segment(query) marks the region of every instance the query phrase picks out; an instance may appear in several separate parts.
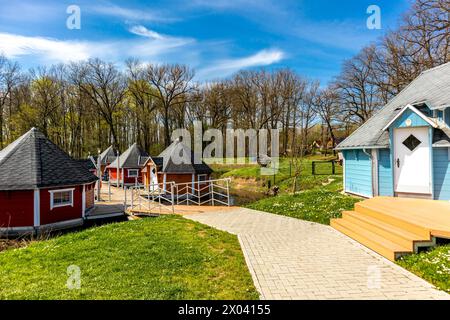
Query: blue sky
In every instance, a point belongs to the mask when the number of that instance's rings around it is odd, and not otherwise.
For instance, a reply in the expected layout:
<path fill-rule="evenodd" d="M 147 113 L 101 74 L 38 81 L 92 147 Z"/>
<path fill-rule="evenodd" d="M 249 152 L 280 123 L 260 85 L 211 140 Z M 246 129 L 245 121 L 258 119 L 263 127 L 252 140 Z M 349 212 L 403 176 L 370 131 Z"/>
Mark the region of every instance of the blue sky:
<path fill-rule="evenodd" d="M 307 77 L 321 80 L 324 85 L 338 74 L 343 60 L 351 57 L 363 47 L 397 26 L 402 14 L 407 10 L 410 4 L 408 0 L 244 0 L 198 0 L 126 1 L 100 0 L 64 1 L 0 0 L 0 52 L 20 62 L 25 68 L 97 57 L 123 65 L 123 61 L 129 57 L 138 57 L 142 62 L 161 63 L 178 63 L 187 64 L 195 70 L 197 81 L 211 81 L 229 76 L 238 70 L 264 67 L 269 69 L 289 67 Z M 369 30 L 366 26 L 368 6 L 375 4 L 381 8 L 382 30 Z M 81 30 L 71 30 L 66 27 L 67 14 L 66 10 L 69 5 L 78 5 L 81 10 Z"/>

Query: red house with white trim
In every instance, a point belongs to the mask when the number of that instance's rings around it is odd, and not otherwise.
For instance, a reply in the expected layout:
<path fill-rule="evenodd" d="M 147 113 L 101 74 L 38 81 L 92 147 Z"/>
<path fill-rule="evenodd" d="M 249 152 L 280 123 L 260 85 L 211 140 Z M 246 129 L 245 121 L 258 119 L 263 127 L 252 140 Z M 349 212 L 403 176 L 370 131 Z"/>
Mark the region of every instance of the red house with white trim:
<path fill-rule="evenodd" d="M 0 151 L 0 236 L 20 234 L 67 228 L 82 225 L 87 211 L 94 207 L 94 187 L 98 178 L 90 172 L 83 164 L 73 159 L 57 146 L 49 140 L 37 129 L 33 128 L 28 132 L 5 148 Z"/>
<path fill-rule="evenodd" d="M 117 158 L 109 165 L 105 168 L 108 169 L 109 179 L 112 184 L 125 185 L 130 185 L 141 184 L 143 180 L 142 177 L 142 169 L 144 168 L 145 164 L 149 158 L 149 154 L 143 150 L 135 143 L 121 155 Z"/>

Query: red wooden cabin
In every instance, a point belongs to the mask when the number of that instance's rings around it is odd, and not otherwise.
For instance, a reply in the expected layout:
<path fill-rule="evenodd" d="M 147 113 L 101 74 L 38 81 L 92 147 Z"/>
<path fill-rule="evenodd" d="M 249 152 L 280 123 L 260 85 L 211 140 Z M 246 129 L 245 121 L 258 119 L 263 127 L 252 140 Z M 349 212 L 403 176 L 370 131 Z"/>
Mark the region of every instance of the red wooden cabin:
<path fill-rule="evenodd" d="M 111 184 L 117 184 L 123 186 L 139 184 L 143 183 L 142 176 L 142 170 L 149 157 L 148 153 L 144 151 L 135 143 L 127 150 L 110 164 L 106 168 L 108 171 L 109 177 Z"/>
<path fill-rule="evenodd" d="M 0 153 L 0 232 L 3 236 L 28 233 L 34 233 L 39 231 L 60 229 L 82 225 L 86 214 L 94 205 L 94 188 L 97 177 L 90 172 L 85 165 L 73 159 L 34 128 L 5 148 Z"/>
<path fill-rule="evenodd" d="M 160 184 L 159 188 L 166 190 L 167 183 L 172 182 L 176 184 L 186 184 L 184 183 L 195 184 L 210 180 L 213 170 L 203 162 L 198 164 L 194 164 L 194 155 L 190 148 L 178 140 L 173 143 L 157 157 L 149 157 L 145 164 L 145 167 L 142 171 L 142 180 L 147 188 L 151 185 Z M 174 160 L 177 155 L 178 161 Z"/>

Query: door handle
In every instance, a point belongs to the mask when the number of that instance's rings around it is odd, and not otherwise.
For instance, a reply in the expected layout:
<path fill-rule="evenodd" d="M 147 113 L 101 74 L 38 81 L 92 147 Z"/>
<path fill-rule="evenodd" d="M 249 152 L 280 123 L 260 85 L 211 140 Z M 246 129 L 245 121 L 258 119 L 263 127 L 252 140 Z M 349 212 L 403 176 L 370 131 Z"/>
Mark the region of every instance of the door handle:
<path fill-rule="evenodd" d="M 396 163 L 397 163 L 397 167 L 400 168 L 400 160 L 398 157 Z"/>

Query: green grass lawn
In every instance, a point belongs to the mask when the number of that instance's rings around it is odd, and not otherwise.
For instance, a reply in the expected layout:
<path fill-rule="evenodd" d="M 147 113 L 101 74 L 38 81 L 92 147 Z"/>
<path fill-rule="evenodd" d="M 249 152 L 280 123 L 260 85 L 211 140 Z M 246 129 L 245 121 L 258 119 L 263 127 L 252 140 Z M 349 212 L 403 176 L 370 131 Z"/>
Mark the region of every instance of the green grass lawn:
<path fill-rule="evenodd" d="M 406 269 L 428 281 L 440 289 L 449 293 L 450 293 L 450 245 L 445 245 L 433 249 L 429 251 L 418 254 L 406 256 L 402 258 L 398 261 L 398 264 Z"/>
<path fill-rule="evenodd" d="M 343 210 L 350 210 L 354 208 L 354 204 L 361 200 L 350 196 L 343 195 L 338 192 L 342 185 L 342 177 L 334 176 L 335 181 L 328 185 L 313 188 L 293 195 L 289 194 L 282 194 L 276 197 L 269 197 L 246 206 L 253 209 L 310 221 L 328 225 L 331 218 L 340 218 Z"/>
<path fill-rule="evenodd" d="M 242 299 L 257 299 L 258 296 L 247 268 L 236 236 L 175 216 L 163 217 L 106 225 L 60 236 L 52 239 L 34 243 L 24 248 L 7 250 L 0 253 L 0 299 Z M 71 265 L 79 266 L 81 273 L 81 289 L 69 290 L 66 285 L 68 279 L 67 268 Z"/>
<path fill-rule="evenodd" d="M 232 177 L 234 180 L 232 192 L 241 201 L 237 203 L 249 208 L 325 224 L 330 224 L 330 219 L 340 217 L 342 211 L 353 209 L 355 203 L 361 200 L 356 198 L 340 194 L 342 187 L 342 167 L 337 165 L 335 175 L 332 175 L 332 168 L 331 163 L 316 163 L 316 174 L 312 175 L 312 161 L 330 160 L 334 157 L 314 156 L 308 156 L 303 159 L 300 175 L 297 179 L 297 192 L 293 196 L 292 191 L 294 179 L 294 170 L 291 166 L 290 158 L 281 158 L 278 173 L 274 176 L 261 176 L 261 169 L 258 165 L 250 164 L 232 165 L 228 164 L 218 165 L 212 165 L 218 178 Z M 269 181 L 271 186 L 279 186 L 280 193 L 276 198 L 264 195 L 268 191 Z"/>

